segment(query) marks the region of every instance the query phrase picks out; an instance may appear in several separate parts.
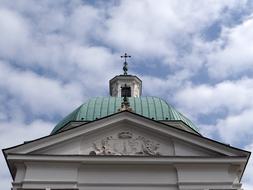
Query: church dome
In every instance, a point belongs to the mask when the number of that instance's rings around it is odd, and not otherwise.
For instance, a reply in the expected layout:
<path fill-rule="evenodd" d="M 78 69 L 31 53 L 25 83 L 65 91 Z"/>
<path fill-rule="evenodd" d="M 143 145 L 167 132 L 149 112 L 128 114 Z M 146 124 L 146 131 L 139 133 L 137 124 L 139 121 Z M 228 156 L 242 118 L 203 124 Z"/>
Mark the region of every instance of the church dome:
<path fill-rule="evenodd" d="M 89 100 L 85 103 L 80 106 L 67 116 L 61 121 L 56 125 L 51 134 L 57 133 L 60 130 L 68 123 L 72 121 L 83 121 L 87 122 L 91 121 L 111 115 L 118 112 L 121 107 L 121 104 L 123 100 L 123 97 L 97 97 Z M 195 131 L 198 131 L 197 127 L 187 118 L 162 99 L 157 97 L 147 97 L 141 96 L 143 97 L 129 97 L 128 100 L 133 111 L 135 113 L 154 120 L 159 121 L 181 121 L 183 122 Z"/>
<path fill-rule="evenodd" d="M 160 121 L 168 124 L 172 121 L 180 121 L 184 123 L 189 130 L 199 133 L 197 127 L 187 118 L 162 99 L 157 97 L 141 96 L 142 92 L 142 80 L 136 76 L 128 74 L 128 64 L 126 59 L 131 57 L 126 53 L 120 58 L 124 58 L 123 74 L 113 77 L 109 82 L 109 87 L 110 97 L 97 97 L 89 99 L 88 101 L 80 106 L 67 116 L 55 126 L 51 134 L 54 134 L 58 132 L 63 130 L 70 122 L 88 122 L 108 116 L 116 113 L 120 111 L 127 110 L 145 117 L 156 121 Z"/>

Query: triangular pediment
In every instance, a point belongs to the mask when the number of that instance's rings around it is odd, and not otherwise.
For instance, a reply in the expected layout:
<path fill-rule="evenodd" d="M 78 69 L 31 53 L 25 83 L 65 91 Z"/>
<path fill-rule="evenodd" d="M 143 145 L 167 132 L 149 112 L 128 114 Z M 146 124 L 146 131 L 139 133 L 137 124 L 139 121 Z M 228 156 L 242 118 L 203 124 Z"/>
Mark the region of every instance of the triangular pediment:
<path fill-rule="evenodd" d="M 223 155 L 219 153 L 211 150 L 207 150 L 202 147 L 196 145 L 190 144 L 177 138 L 160 133 L 158 133 L 150 128 L 145 128 L 139 127 L 139 125 L 133 122 L 126 120 L 122 120 L 109 127 L 103 127 L 95 130 L 87 134 L 84 134 L 69 140 L 64 141 L 47 147 L 36 150 L 31 152 L 33 154 L 62 155 L 120 155 L 143 156 L 212 156 Z"/>
<path fill-rule="evenodd" d="M 194 156 L 203 157 L 226 156 L 247 156 L 247 153 L 241 150 L 233 148 L 192 133 L 161 123 L 127 111 L 124 111 L 105 118 L 104 118 L 61 132 L 57 134 L 48 136 L 34 141 L 5 150 L 5 153 L 28 154 L 63 155 L 105 155 L 150 156 Z"/>

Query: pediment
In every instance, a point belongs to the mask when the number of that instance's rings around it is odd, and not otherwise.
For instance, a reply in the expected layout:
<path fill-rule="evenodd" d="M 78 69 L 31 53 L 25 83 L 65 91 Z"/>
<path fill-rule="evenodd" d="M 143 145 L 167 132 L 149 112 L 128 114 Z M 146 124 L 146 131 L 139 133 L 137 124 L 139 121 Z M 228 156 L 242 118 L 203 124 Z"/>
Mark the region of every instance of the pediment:
<path fill-rule="evenodd" d="M 69 140 L 44 148 L 32 152 L 32 154 L 60 155 L 118 155 L 125 156 L 123 155 L 132 156 L 212 156 L 219 155 L 219 153 L 205 149 L 195 145 L 195 146 L 173 137 L 162 134 L 156 133 L 153 131 L 148 129 L 138 128 L 138 125 L 126 125 L 125 122 L 120 122 L 115 126 L 111 126 L 108 128 L 104 128 L 96 130 L 91 133 L 83 135 L 73 139 Z"/>
<path fill-rule="evenodd" d="M 241 150 L 230 147 L 227 146 L 195 134 L 190 133 L 159 122 L 155 121 L 149 119 L 130 112 L 124 111 L 105 118 L 70 129 L 57 134 L 48 136 L 44 138 L 6 150 L 4 151 L 7 153 L 34 154 L 57 155 L 101 155 L 154 156 L 197 156 L 201 157 L 226 156 L 243 156 L 248 155 Z"/>
<path fill-rule="evenodd" d="M 32 152 L 38 154 L 59 154 L 88 155 L 135 155 L 139 156 L 158 155 L 174 155 L 173 142 L 169 139 L 159 134 L 155 134 L 148 130 L 145 130 L 136 126 L 125 124 L 125 122 L 120 122 L 115 126 L 113 125 L 109 127 L 105 128 L 101 128 L 94 131 L 88 134 L 84 134 L 76 138 L 39 150 Z"/>

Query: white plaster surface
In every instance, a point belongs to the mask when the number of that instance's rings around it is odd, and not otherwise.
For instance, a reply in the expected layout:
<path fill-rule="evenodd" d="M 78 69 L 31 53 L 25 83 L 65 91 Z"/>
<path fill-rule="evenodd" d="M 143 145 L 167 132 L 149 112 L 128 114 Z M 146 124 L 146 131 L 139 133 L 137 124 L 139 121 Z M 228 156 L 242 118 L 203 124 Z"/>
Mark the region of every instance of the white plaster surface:
<path fill-rule="evenodd" d="M 139 80 L 134 76 L 119 76 L 114 79 L 114 80 L 110 82 L 110 86 L 111 96 L 116 97 L 121 97 L 121 88 L 125 86 L 126 84 L 126 86 L 131 88 L 131 97 L 140 97 L 142 92 L 141 93 L 142 87 L 142 85 L 140 80 Z"/>
<path fill-rule="evenodd" d="M 105 120 L 99 121 L 70 130 L 57 135 L 48 137 L 44 139 L 9 150 L 7 158 L 16 175 L 13 185 L 13 190 L 32 189 L 69 189 L 92 190 L 154 190 L 217 190 L 240 189 L 239 175 L 247 159 L 234 161 L 234 157 L 245 156 L 244 153 L 211 141 L 206 141 L 201 137 L 174 129 L 166 128 L 160 124 L 134 116 L 131 120 L 132 114 L 124 114 Z M 110 136 L 108 144 L 103 144 L 113 151 L 116 146 L 117 153 L 123 152 L 123 154 L 114 155 L 107 152 L 103 152 L 99 155 L 89 156 L 90 151 L 94 150 L 94 143 L 99 145 Z M 141 142 L 144 138 L 158 145 L 157 151 L 159 155 L 153 154 L 147 151 L 142 155 L 136 155 L 135 153 L 145 149 L 146 144 Z M 141 135 L 141 140 L 137 139 Z"/>

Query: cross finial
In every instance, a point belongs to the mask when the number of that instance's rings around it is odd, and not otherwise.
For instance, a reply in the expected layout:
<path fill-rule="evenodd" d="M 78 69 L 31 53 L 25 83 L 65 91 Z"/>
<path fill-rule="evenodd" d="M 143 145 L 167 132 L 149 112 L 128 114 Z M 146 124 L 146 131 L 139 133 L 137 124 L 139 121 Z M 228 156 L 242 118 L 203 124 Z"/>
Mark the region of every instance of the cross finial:
<path fill-rule="evenodd" d="M 128 59 L 126 58 L 131 58 L 131 56 L 126 53 L 120 57 L 123 58 L 124 58 L 124 66 L 123 67 L 124 75 L 127 75 L 127 71 L 128 71 L 127 65 L 128 65 L 126 60 Z"/>

